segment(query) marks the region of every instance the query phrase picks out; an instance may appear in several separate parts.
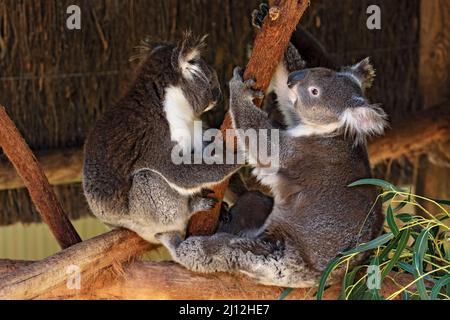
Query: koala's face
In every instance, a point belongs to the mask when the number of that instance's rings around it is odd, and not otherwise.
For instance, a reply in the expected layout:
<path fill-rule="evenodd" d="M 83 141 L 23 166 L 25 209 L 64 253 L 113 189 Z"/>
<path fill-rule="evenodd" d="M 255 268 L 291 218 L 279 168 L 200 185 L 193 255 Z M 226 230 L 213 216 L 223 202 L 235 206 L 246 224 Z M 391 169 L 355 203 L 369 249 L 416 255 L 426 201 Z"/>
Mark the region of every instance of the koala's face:
<path fill-rule="evenodd" d="M 294 72 L 289 75 L 289 81 L 288 85 L 293 92 L 293 96 L 295 100 L 294 107 L 303 122 L 310 124 L 323 125 L 339 122 L 341 116 L 345 109 L 351 107 L 361 99 L 364 99 L 361 87 L 347 76 L 331 70 L 323 68 L 315 68 L 311 69 L 306 69 Z"/>
<path fill-rule="evenodd" d="M 194 113 L 198 116 L 212 109 L 218 104 L 222 97 L 219 81 L 216 71 L 201 58 L 199 59 L 190 61 L 188 69 L 184 72 L 182 81 L 180 85 L 186 97 L 193 109 Z"/>
<path fill-rule="evenodd" d="M 354 66 L 345 68 L 338 72 L 324 68 L 313 68 L 296 71 L 290 74 L 288 78 L 289 96 L 295 110 L 301 122 L 308 125 L 317 126 L 334 126 L 338 128 L 342 127 L 346 130 L 358 135 L 376 134 L 381 133 L 386 124 L 386 113 L 377 105 L 370 105 L 364 95 L 364 91 L 371 86 L 374 76 L 374 70 L 367 58 Z"/>
<path fill-rule="evenodd" d="M 180 79 L 179 84 L 186 98 L 192 107 L 195 115 L 199 116 L 205 112 L 208 111 L 218 104 L 222 96 L 216 71 L 201 58 L 201 51 L 204 46 L 205 37 L 201 38 L 196 38 L 189 34 L 187 34 L 181 44 L 174 49 L 174 54 L 175 58 L 173 62 L 173 66 L 180 75 Z"/>

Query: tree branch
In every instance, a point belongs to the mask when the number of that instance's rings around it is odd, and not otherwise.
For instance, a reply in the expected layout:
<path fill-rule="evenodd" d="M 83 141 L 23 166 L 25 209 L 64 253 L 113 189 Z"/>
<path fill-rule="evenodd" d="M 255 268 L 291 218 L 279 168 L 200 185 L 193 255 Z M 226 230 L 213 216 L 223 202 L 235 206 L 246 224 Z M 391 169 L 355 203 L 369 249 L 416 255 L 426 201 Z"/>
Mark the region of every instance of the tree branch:
<path fill-rule="evenodd" d="M 224 273 L 204 274 L 194 273 L 176 264 L 169 262 L 151 262 L 133 261 L 118 269 L 106 268 L 95 274 L 86 272 L 81 273 L 80 289 L 71 289 L 66 286 L 68 276 L 63 272 L 64 277 L 59 279 L 59 284 L 49 288 L 41 285 L 49 282 L 40 282 L 41 287 L 33 286 L 33 293 L 29 290 L 22 293 L 5 295 L 0 294 L 0 298 L 5 299 L 20 298 L 49 299 L 162 299 L 188 299 L 203 300 L 207 299 L 276 300 L 285 288 L 259 285 L 252 280 L 242 275 L 232 275 Z M 383 282 L 381 290 L 384 296 L 390 295 L 414 280 L 410 275 L 391 273 Z M 288 295 L 286 299 L 307 300 L 314 300 L 316 289 L 311 288 L 295 289 Z M 337 299 L 340 293 L 340 285 L 335 285 L 325 290 L 324 299 Z M 46 273 L 41 279 L 49 279 L 54 273 L 50 270 L 59 269 L 61 263 L 54 259 L 47 264 Z M 0 261 L 0 265 L 10 263 L 14 264 L 9 269 L 16 268 L 16 272 L 21 273 L 28 267 L 30 262 L 4 262 Z M 73 262 L 66 261 L 66 266 Z M 68 258 L 60 256 L 60 260 Z"/>
<path fill-rule="evenodd" d="M 121 263 L 134 258 L 138 255 L 154 247 L 131 231 L 121 229 L 112 231 L 102 235 L 74 245 L 47 258 L 40 261 L 29 264 L 24 263 L 18 269 L 17 267 L 20 263 L 15 264 L 17 269 L 12 272 L 0 274 L 0 299 L 32 299 L 51 291 L 51 289 L 59 285 L 65 284 L 71 275 L 69 267 L 75 266 L 83 273 L 85 277 L 93 277 L 99 274 L 102 269 L 115 266 L 120 270 Z M 3 269 L 6 269 L 6 262 L 3 262 Z"/>
<path fill-rule="evenodd" d="M 44 173 L 40 167 L 35 157 L 22 137 L 17 128 L 7 114 L 4 107 L 0 106 L 0 145 L 6 155 L 14 166 L 26 186 L 33 201 L 42 218 L 49 227 L 61 247 L 66 248 L 76 243 L 82 240 L 65 214 L 55 194 Z"/>
<path fill-rule="evenodd" d="M 447 103 L 435 107 L 420 111 L 406 118 L 394 127 L 383 136 L 377 138 L 370 143 L 368 148 L 370 161 L 372 166 L 385 160 L 400 158 L 402 156 L 418 153 L 423 153 L 426 148 L 432 143 L 450 141 L 450 105 Z"/>
<path fill-rule="evenodd" d="M 256 82 L 254 89 L 265 91 L 268 87 L 278 64 L 281 60 L 292 34 L 309 4 L 309 0 L 277 0 L 271 2 L 272 7 L 270 13 L 263 23 L 261 30 L 256 37 L 252 53 L 244 74 L 244 79 L 254 78 Z M 225 181 L 214 187 L 214 195 L 219 201 L 213 209 L 207 212 L 200 212 L 194 215 L 189 223 L 188 230 L 188 235 L 204 235 L 213 234 L 216 229 L 220 211 L 221 203 L 223 199 L 225 191 L 228 185 L 228 181 Z M 227 113 L 221 128 L 222 133 L 231 128 L 231 122 L 230 115 Z M 260 105 L 262 101 L 255 101 L 256 105 Z"/>

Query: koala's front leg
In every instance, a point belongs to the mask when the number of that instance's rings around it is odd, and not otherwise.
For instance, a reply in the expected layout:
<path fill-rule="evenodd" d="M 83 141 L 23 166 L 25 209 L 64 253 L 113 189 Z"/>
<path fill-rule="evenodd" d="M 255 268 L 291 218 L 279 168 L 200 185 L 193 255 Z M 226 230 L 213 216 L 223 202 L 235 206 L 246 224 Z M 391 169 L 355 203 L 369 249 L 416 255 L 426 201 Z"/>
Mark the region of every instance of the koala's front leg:
<path fill-rule="evenodd" d="M 250 88 L 256 83 L 252 79 L 244 81 L 242 77 L 242 72 L 240 68 L 235 68 L 233 77 L 230 83 L 230 112 L 234 129 L 236 129 L 236 133 L 240 147 L 245 150 L 250 159 L 256 162 L 253 164 L 268 166 L 267 159 L 260 158 L 269 156 L 269 155 L 262 152 L 264 146 L 266 151 L 270 150 L 270 164 L 273 165 L 274 157 L 279 157 L 280 162 L 284 159 L 284 154 L 289 154 L 291 143 L 289 143 L 290 138 L 285 132 L 274 127 L 268 118 L 267 114 L 253 103 L 253 98 L 261 98 L 262 93 Z M 251 137 L 257 135 L 257 148 L 252 148 L 250 144 Z M 265 142 L 266 146 L 261 145 Z"/>
<path fill-rule="evenodd" d="M 273 128 L 268 118 L 267 114 L 253 103 L 253 99 L 257 98 L 261 98 L 264 96 L 263 92 L 253 90 L 252 88 L 255 84 L 255 80 L 251 79 L 244 81 L 242 77 L 242 68 L 236 67 L 233 73 L 233 77 L 229 83 L 230 91 L 230 112 L 234 129 L 248 130 L 251 129 L 269 129 Z"/>

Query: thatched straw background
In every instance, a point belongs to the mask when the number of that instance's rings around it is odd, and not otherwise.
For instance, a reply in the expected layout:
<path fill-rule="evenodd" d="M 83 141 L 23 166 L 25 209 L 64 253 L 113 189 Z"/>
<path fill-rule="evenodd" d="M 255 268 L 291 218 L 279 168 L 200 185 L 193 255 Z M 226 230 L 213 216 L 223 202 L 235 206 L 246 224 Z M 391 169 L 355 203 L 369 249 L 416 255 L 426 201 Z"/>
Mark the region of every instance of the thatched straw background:
<path fill-rule="evenodd" d="M 219 0 L 131 0 L 127 1 L 99 0 L 38 0 L 32 1 L 0 0 L 0 103 L 4 105 L 32 148 L 38 150 L 81 146 L 91 125 L 101 113 L 118 99 L 132 79 L 135 66 L 127 61 L 133 54 L 133 49 L 146 35 L 175 40 L 187 27 L 200 34 L 209 33 L 207 59 L 215 65 L 223 84 L 227 82 L 235 65 L 244 65 L 253 36 L 249 21 L 250 12 L 261 1 Z M 401 121 L 403 115 L 421 106 L 417 81 L 418 65 L 420 0 L 341 0 L 337 1 L 315 0 L 301 24 L 322 42 L 339 65 L 351 63 L 370 55 L 378 71 L 378 76 L 371 96 L 374 101 L 383 103 L 394 121 Z M 35 221 L 37 217 L 25 190 L 0 191 L 0 224 L 8 224 L 17 221 Z M 55 188 L 65 207 L 73 218 L 88 213 L 79 184 Z M 73 3 L 82 7 L 82 31 L 70 31 L 65 28 L 66 8 Z M 382 31 L 371 31 L 366 28 L 366 8 L 371 4 L 378 4 L 382 11 Z M 212 120 L 216 124 L 220 123 L 223 112 L 219 111 Z"/>

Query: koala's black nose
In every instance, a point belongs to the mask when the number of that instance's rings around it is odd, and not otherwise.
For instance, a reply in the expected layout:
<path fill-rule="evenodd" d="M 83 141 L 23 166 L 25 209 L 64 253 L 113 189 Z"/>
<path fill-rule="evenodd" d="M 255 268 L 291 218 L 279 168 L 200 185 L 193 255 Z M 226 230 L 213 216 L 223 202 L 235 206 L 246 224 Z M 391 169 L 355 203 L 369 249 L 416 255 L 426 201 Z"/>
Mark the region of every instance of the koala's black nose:
<path fill-rule="evenodd" d="M 289 74 L 287 84 L 289 88 L 291 88 L 306 77 L 307 73 L 307 71 L 305 70 L 298 70 L 300 71 L 295 71 Z"/>

